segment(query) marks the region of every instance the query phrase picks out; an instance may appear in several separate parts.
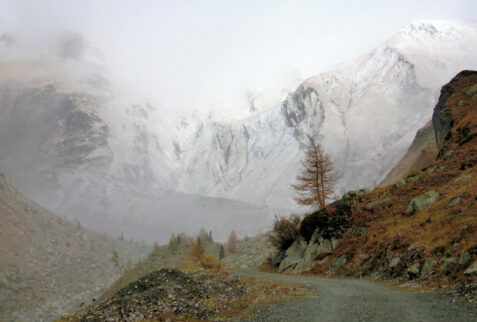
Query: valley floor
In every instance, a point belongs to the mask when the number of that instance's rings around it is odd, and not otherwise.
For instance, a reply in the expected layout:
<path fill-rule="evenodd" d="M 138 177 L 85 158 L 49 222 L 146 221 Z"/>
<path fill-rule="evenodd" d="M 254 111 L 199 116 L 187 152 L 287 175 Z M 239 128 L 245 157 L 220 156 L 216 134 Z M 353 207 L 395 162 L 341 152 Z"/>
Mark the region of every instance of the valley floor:
<path fill-rule="evenodd" d="M 253 311 L 254 318 L 240 321 L 389 321 L 477 321 L 477 302 L 468 303 L 460 299 L 455 299 L 449 294 L 413 292 L 399 290 L 386 286 L 364 280 L 350 280 L 281 275 L 251 270 L 242 270 L 237 273 L 258 277 L 277 280 L 284 282 L 306 284 L 312 287 L 315 296 L 299 298 L 270 305 L 255 307 Z"/>

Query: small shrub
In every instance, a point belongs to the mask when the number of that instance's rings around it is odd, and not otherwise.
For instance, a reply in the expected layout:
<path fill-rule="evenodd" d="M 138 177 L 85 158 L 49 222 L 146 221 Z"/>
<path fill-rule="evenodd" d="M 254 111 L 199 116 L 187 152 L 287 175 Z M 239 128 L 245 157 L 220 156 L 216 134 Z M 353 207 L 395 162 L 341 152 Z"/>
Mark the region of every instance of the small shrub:
<path fill-rule="evenodd" d="M 372 217 L 370 211 L 369 211 L 364 207 L 362 203 L 356 202 L 355 203 L 355 204 L 352 210 L 351 209 L 351 214 L 348 220 L 351 227 L 360 228 L 366 228 L 368 227 Z M 381 206 L 382 208 L 382 205 L 378 205 L 378 207 Z"/>
<path fill-rule="evenodd" d="M 276 216 L 275 219 L 272 233 L 269 235 L 269 239 L 272 245 L 276 248 L 280 250 L 284 250 L 288 249 L 298 236 L 301 219 L 298 215 L 293 215 L 288 218 L 284 216 Z"/>
<path fill-rule="evenodd" d="M 222 269 L 222 264 L 212 255 L 206 253 L 201 241 L 199 237 L 197 241 L 192 243 L 189 253 L 187 258 L 183 264 L 183 269 L 193 270 L 201 268 L 208 270 L 212 270 L 219 271 Z"/>

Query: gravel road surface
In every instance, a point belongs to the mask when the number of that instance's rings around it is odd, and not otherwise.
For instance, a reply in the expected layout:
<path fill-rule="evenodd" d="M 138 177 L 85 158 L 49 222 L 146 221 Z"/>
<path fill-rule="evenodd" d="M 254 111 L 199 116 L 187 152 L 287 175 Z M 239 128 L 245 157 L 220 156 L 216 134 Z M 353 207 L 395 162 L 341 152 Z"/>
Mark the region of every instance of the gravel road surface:
<path fill-rule="evenodd" d="M 382 321 L 390 322 L 395 321 L 406 322 L 417 321 L 477 321 L 477 303 L 469 303 L 460 298 L 453 302 L 453 297 L 445 294 L 402 291 L 386 286 L 364 280 L 345 280 L 281 275 L 261 272 L 254 270 L 241 270 L 236 273 L 295 283 L 310 284 L 316 296 L 290 300 L 271 305 L 255 307 L 254 312 L 255 317 L 251 319 L 243 319 L 242 321 Z"/>

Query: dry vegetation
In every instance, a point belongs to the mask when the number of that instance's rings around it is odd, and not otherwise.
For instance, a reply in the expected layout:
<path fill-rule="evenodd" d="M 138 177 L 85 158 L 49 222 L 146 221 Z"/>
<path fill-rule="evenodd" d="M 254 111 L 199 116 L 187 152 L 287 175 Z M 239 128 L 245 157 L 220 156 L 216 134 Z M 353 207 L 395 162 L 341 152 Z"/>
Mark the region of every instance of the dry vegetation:
<path fill-rule="evenodd" d="M 190 321 L 217 319 L 227 319 L 241 315 L 250 316 L 254 305 L 272 303 L 292 297 L 309 295 L 310 291 L 307 286 L 233 275 L 226 268 L 226 261 L 218 261 L 215 255 L 220 249 L 220 244 L 213 242 L 211 236 L 200 234 L 196 239 L 182 234 L 171 238 L 171 243 L 167 246 L 155 245 L 147 259 L 138 263 L 133 267 L 126 268 L 121 278 L 105 293 L 101 299 L 82 309 L 74 315 L 63 318 L 64 321 L 74 321 L 92 319 L 106 319 L 119 320 L 125 318 L 134 320 L 155 321 L 177 320 Z M 249 251 L 252 244 L 262 248 L 267 240 L 262 236 L 237 242 L 235 253 L 228 252 L 225 259 L 234 263 L 234 257 L 240 257 L 239 263 L 243 261 L 242 252 Z M 162 268 L 172 263 L 177 269 Z M 248 262 L 255 260 L 247 258 Z"/>
<path fill-rule="evenodd" d="M 450 96 L 445 105 L 448 112 L 454 121 L 452 129 L 446 140 L 440 157 L 418 171 L 410 174 L 403 180 L 394 184 L 379 188 L 364 196 L 361 202 L 355 205 L 351 219 L 353 224 L 346 234 L 345 239 L 335 251 L 328 262 L 314 267 L 310 273 L 326 273 L 330 262 L 344 254 L 349 261 L 339 273 L 350 276 L 368 275 L 377 271 L 385 275 L 390 273 L 383 269 L 393 256 L 399 256 L 406 262 L 422 262 L 428 257 L 440 262 L 444 256 L 457 258 L 464 253 L 468 253 L 473 261 L 477 258 L 477 166 L 477 95 L 470 90 L 477 82 L 477 73 L 467 76 L 457 77 L 451 84 L 455 93 Z M 449 271 L 438 272 L 429 280 L 443 284 L 456 281 L 472 281 L 473 277 L 463 275 L 464 265 L 457 265 Z M 410 200 L 431 191 L 438 193 L 438 200 L 421 211 L 408 211 Z"/>

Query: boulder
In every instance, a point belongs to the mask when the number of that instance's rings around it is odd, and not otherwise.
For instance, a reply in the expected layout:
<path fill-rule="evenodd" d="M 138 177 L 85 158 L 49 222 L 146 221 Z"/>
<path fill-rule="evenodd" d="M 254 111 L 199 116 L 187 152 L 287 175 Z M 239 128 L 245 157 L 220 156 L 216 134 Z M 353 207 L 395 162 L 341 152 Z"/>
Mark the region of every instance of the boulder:
<path fill-rule="evenodd" d="M 278 267 L 285 257 L 286 257 L 285 252 L 286 251 L 281 250 L 276 253 L 276 254 L 271 257 L 270 261 L 273 267 Z"/>
<path fill-rule="evenodd" d="M 423 265 L 421 272 L 422 276 L 429 276 L 435 274 L 435 267 L 437 263 L 434 259 L 430 258 L 429 258 L 427 259 L 426 259 Z"/>
<path fill-rule="evenodd" d="M 413 214 L 424 209 L 437 201 L 439 197 L 438 193 L 434 191 L 431 191 L 415 198 L 410 201 L 406 211 L 407 214 Z"/>
<path fill-rule="evenodd" d="M 307 243 L 302 236 L 299 236 L 287 250 L 285 253 L 285 258 L 281 262 L 279 266 L 279 270 L 283 272 L 288 270 L 292 270 L 300 262 L 307 247 Z"/>
<path fill-rule="evenodd" d="M 339 241 L 335 239 L 329 240 L 321 238 L 323 237 L 318 237 L 317 238 L 318 234 L 316 230 L 313 236 L 307 246 L 303 254 L 302 258 L 296 266 L 294 270 L 295 273 L 300 273 L 304 271 L 309 270 L 312 266 L 318 260 L 315 260 L 316 255 L 321 254 L 332 254 L 334 248 Z"/>
<path fill-rule="evenodd" d="M 475 261 L 465 270 L 464 274 L 466 275 L 477 274 L 477 260 Z"/>
<path fill-rule="evenodd" d="M 460 265 L 464 265 L 468 263 L 471 258 L 469 253 L 468 252 L 465 252 L 461 253 L 458 260 L 458 264 Z"/>
<path fill-rule="evenodd" d="M 300 273 L 307 270 L 311 268 L 313 261 L 314 257 L 318 254 L 318 250 L 320 246 L 316 241 L 310 241 L 310 242 L 305 250 L 302 258 L 295 268 L 294 271 L 296 273 Z"/>
<path fill-rule="evenodd" d="M 451 273 L 453 269 L 457 266 L 457 258 L 453 257 L 450 257 L 446 258 L 442 258 L 443 263 L 440 267 L 440 269 L 443 273 L 447 274 Z"/>
<path fill-rule="evenodd" d="M 341 255 L 338 259 L 335 260 L 331 266 L 331 269 L 334 271 L 338 270 L 346 264 L 347 260 L 345 255 Z"/>
<path fill-rule="evenodd" d="M 400 257 L 395 257 L 390 261 L 389 265 L 391 276 L 395 277 L 400 275 L 404 267 L 403 263 Z"/>
<path fill-rule="evenodd" d="M 390 268 L 396 268 L 400 266 L 401 264 L 401 259 L 398 257 L 394 257 L 391 261 L 389 265 Z"/>
<path fill-rule="evenodd" d="M 420 271 L 419 263 L 415 263 L 407 269 L 407 272 L 409 279 L 414 279 L 419 277 Z"/>
<path fill-rule="evenodd" d="M 389 206 L 391 205 L 391 201 L 390 198 L 386 198 L 382 200 L 377 200 L 366 204 L 365 208 L 368 210 L 372 210 L 373 208 L 380 207 Z"/>

